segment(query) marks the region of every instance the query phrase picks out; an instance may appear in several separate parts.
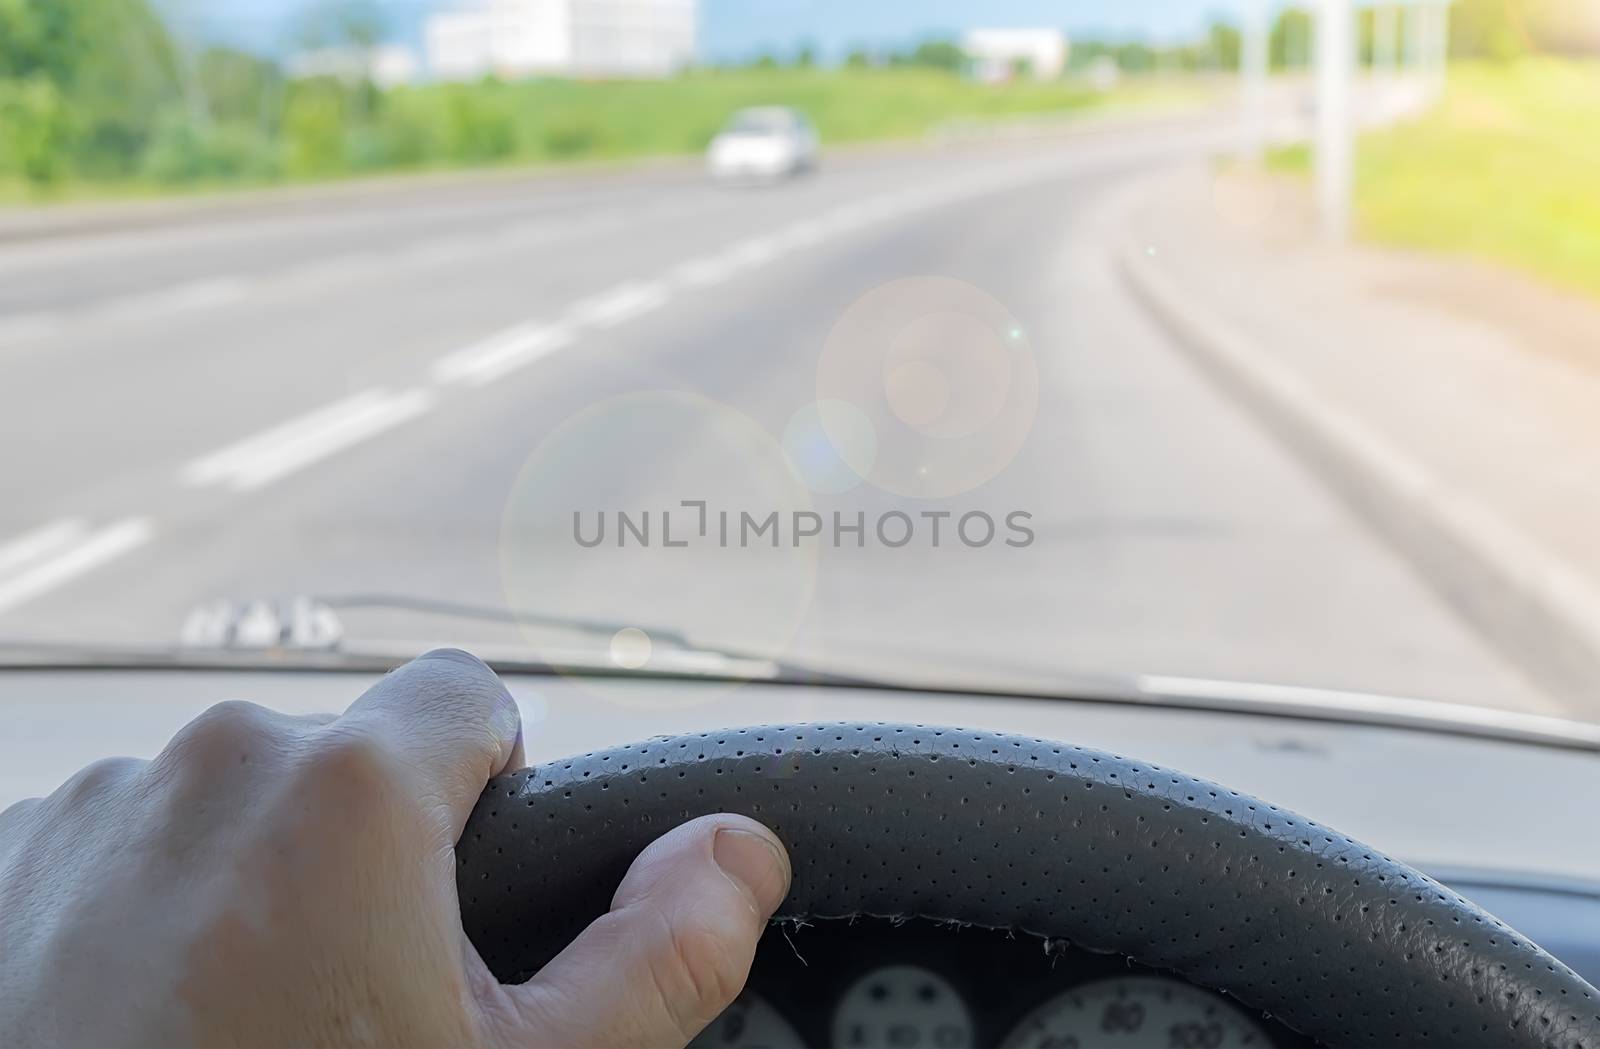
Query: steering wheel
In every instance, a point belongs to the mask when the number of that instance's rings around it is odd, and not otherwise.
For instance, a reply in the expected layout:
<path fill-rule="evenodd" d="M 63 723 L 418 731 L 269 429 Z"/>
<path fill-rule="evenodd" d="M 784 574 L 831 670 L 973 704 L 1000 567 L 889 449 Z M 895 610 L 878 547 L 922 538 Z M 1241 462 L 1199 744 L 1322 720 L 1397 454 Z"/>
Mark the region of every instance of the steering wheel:
<path fill-rule="evenodd" d="M 526 980 L 602 913 L 633 858 L 652 840 L 682 821 L 722 810 L 747 815 L 770 826 L 790 849 L 793 887 L 776 920 L 919 916 L 1005 929 L 1123 956 L 1231 995 L 1324 1044 L 1600 1046 L 1600 994 L 1564 964 L 1484 911 L 1426 876 L 1340 833 L 1270 804 L 1172 770 L 1079 746 L 968 729 L 889 723 L 767 725 L 659 738 L 503 775 L 489 783 L 457 846 L 458 887 L 465 930 L 492 971 L 505 983 Z"/>

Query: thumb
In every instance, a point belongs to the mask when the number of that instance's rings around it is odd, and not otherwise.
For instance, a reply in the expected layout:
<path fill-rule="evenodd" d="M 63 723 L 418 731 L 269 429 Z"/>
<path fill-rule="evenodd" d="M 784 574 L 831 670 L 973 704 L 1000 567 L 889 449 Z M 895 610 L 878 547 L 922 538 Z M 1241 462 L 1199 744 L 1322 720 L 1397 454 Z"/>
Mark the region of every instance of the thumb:
<path fill-rule="evenodd" d="M 791 869 L 784 848 L 767 828 L 745 817 L 725 814 L 700 817 L 657 839 L 637 857 L 613 898 L 611 910 L 592 924 L 528 983 L 511 989 L 519 1031 L 509 1033 L 513 1044 L 637 1047 L 683 1046 L 723 1011 L 742 990 L 763 928 L 789 891 Z"/>

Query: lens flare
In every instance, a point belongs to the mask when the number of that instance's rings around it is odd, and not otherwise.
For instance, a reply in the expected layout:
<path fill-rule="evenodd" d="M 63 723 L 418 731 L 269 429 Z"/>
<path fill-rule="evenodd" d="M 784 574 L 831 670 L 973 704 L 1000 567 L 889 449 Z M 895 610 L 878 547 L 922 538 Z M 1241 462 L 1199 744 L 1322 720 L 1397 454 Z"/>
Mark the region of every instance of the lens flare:
<path fill-rule="evenodd" d="M 859 446 L 864 431 L 874 435 L 870 464 L 860 455 L 848 463 L 871 484 L 893 494 L 931 499 L 964 493 L 993 478 L 1013 460 L 1031 431 L 1037 408 L 1039 381 L 1033 352 L 1024 328 L 999 301 L 965 282 L 945 277 L 917 277 L 894 281 L 871 291 L 851 305 L 833 328 L 824 347 L 817 373 L 818 404 L 844 405 L 850 411 L 819 412 L 817 418 L 831 443 L 840 450 Z"/>
<path fill-rule="evenodd" d="M 648 634 L 643 630 L 633 627 L 626 627 L 616 631 L 611 640 L 609 651 L 611 661 L 619 667 L 626 669 L 640 669 L 648 663 L 652 649 L 652 644 Z"/>
<path fill-rule="evenodd" d="M 815 493 L 838 494 L 856 487 L 871 470 L 876 459 L 877 437 L 871 421 L 858 409 L 842 401 L 824 400 L 809 403 L 795 412 L 785 427 L 781 442 L 792 471 Z"/>

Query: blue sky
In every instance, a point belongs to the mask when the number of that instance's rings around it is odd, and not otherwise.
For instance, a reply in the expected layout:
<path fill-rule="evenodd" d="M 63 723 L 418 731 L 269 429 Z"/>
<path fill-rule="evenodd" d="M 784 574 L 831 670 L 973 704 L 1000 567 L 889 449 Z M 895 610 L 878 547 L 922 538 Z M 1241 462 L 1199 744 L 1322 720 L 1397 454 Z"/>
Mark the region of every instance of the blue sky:
<path fill-rule="evenodd" d="M 1199 29 L 1212 14 L 1232 14 L 1240 0 L 701 0 L 701 58 L 712 61 L 746 58 L 764 51 L 790 52 L 804 40 L 815 41 L 825 57 L 839 57 L 851 47 L 897 45 L 923 36 L 951 34 L 975 25 L 1056 25 L 1077 36 L 1134 36 L 1157 40 L 1181 38 Z M 156 0 L 184 28 L 209 39 L 221 39 L 260 51 L 281 52 L 289 45 L 295 16 L 316 0 Z M 378 0 L 398 40 L 416 44 L 423 19 L 431 10 L 472 5 L 473 0 Z"/>

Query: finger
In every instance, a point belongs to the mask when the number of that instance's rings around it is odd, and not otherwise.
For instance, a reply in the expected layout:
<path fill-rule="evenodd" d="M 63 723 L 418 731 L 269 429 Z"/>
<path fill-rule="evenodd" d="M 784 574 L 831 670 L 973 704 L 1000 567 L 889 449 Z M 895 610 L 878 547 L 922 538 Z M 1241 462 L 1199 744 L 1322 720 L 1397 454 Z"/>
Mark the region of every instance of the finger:
<path fill-rule="evenodd" d="M 517 705 L 498 677 L 480 659 L 457 649 L 439 649 L 428 653 L 388 674 L 359 698 L 327 731 L 370 733 L 419 776 L 425 796 L 439 799 L 446 807 L 454 842 L 488 780 L 520 756 L 521 726 Z"/>
<path fill-rule="evenodd" d="M 681 826 L 654 842 L 637 858 L 614 896 L 611 912 L 597 920 L 528 984 L 504 989 L 514 1000 L 514 1014 L 526 1030 L 510 1033 L 522 1043 L 627 1046 L 684 1045 L 733 1001 L 743 987 L 764 924 L 788 893 L 791 875 L 787 854 L 770 830 L 747 818 L 726 814 L 703 817 Z"/>

